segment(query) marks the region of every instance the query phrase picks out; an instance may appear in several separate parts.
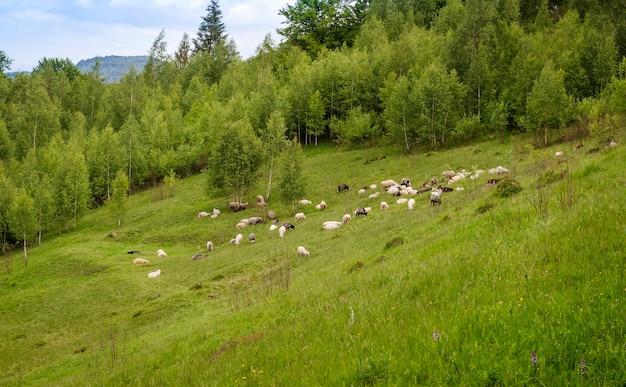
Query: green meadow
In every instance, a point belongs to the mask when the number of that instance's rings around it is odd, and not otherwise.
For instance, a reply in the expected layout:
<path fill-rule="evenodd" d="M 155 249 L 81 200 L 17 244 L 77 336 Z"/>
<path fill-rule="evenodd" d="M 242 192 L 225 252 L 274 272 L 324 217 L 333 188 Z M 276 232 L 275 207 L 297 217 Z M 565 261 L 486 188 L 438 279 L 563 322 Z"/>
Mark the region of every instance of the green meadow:
<path fill-rule="evenodd" d="M 456 148 L 407 155 L 397 147 L 349 150 L 326 144 L 304 147 L 303 169 L 309 206 L 296 207 L 308 217 L 296 224 L 290 206 L 271 196 L 267 207 L 250 206 L 245 212 L 229 213 L 226 198 L 206 194 L 204 175 L 179 180 L 168 198 L 159 187 L 130 196 L 121 227 L 107 208 L 94 209 L 80 220 L 76 231 L 52 237 L 28 250 L 28 266 L 24 265 L 21 250 L 3 259 L 0 280 L 0 385 L 65 386 L 218 386 L 249 385 L 278 386 L 541 385 L 624 385 L 626 381 L 626 265 L 626 147 L 619 137 L 615 150 L 588 141 L 582 149 L 572 150 L 576 143 L 560 143 L 545 149 L 533 149 L 531 139 L 520 135 L 501 141 L 492 138 Z M 382 180 L 410 178 L 414 187 L 449 170 L 486 170 L 476 179 L 467 178 L 452 186 L 464 189 L 443 194 L 441 206 L 431 206 L 428 193 L 418 194 L 413 212 L 379 187 Z M 268 209 L 297 226 L 282 238 L 265 223 L 238 230 L 235 225 L 242 217 L 265 216 Z M 373 210 L 336 230 L 322 230 L 322 221 L 336 220 L 362 206 Z M 222 210 L 218 218 L 197 218 L 198 211 Z M 502 165 L 511 171 L 506 175 L 487 175 L 487 170 Z M 191 256 L 205 252 L 209 239 L 216 249 L 198 261 Z M 267 176 L 262 176 L 249 201 L 263 191 Z M 241 232 L 245 240 L 239 247 L 228 242 Z M 305 246 L 311 256 L 297 257 L 297 246 Z M 337 184 L 346 182 L 352 189 L 338 194 Z M 329 206 L 323 211 L 313 207 L 323 199 Z M 147 273 L 161 269 L 161 276 L 149 279 Z M 144 265 L 132 264 L 140 256 L 150 261 Z M 256 233 L 256 244 L 247 242 L 249 232 Z M 165 249 L 167 258 L 157 258 L 156 249 Z M 381 200 L 390 204 L 388 211 L 379 211 Z M 488 179 L 501 179 L 495 186 L 485 187 Z M 375 184 L 364 196 L 357 189 Z M 380 198 L 367 198 L 378 190 Z"/>

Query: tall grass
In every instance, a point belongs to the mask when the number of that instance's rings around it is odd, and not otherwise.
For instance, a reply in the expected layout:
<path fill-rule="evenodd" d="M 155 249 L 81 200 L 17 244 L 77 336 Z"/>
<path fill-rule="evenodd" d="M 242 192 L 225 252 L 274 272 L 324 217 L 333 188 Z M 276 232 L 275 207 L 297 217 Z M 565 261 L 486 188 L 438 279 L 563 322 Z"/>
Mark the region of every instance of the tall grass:
<path fill-rule="evenodd" d="M 149 190 L 130 197 L 130 209 L 120 228 L 104 208 L 93 211 L 79 223 L 78 231 L 54 238 L 31 250 L 27 269 L 14 260 L 11 272 L 0 275 L 0 384 L 7 385 L 371 385 L 558 385 L 587 384 L 618 385 L 626 383 L 624 299 L 626 295 L 624 274 L 626 181 L 621 166 L 625 157 L 623 148 L 595 153 L 567 152 L 565 163 L 550 159 L 548 151 L 525 149 L 518 138 L 511 142 L 488 141 L 446 151 L 405 155 L 392 148 L 342 151 L 329 146 L 304 149 L 308 199 L 328 202 L 328 210 L 301 207 L 308 217 L 281 239 L 265 225 L 236 230 L 234 226 L 241 218 L 263 213 L 263 208 L 253 208 L 244 213 L 225 212 L 226 199 L 204 195 L 202 175 L 178 182 L 174 197 L 157 200 Z M 358 195 L 357 189 L 388 178 L 410 177 L 415 186 L 447 169 L 490 168 L 504 164 L 522 191 L 506 196 L 493 188 L 481 189 L 488 177 L 460 182 L 465 189 L 444 195 L 442 206 L 431 207 L 426 196 L 417 196 L 418 206 L 412 213 L 385 193 L 377 200 Z M 333 231 L 321 231 L 322 221 L 337 220 L 358 206 L 373 206 L 371 213 Z M 256 232 L 257 243 L 234 246 L 227 242 L 238 233 Z M 214 252 L 204 259 L 192 262 L 191 255 L 203 252 L 207 239 L 217 244 Z M 140 250 L 150 264 L 136 268 L 126 250 Z M 269 202 L 283 221 L 292 219 L 290 206 Z M 217 219 L 197 218 L 197 213 L 217 207 L 224 211 Z M 303 244 L 312 256 L 297 258 L 296 247 Z M 146 273 L 161 268 L 162 276 L 149 281 Z M 391 204 L 389 212 L 377 211 L 381 199 Z M 158 247 L 169 252 L 165 260 L 155 257 Z M 337 193 L 339 182 L 352 186 L 350 191 Z M 537 196 L 544 195 L 538 211 Z"/>

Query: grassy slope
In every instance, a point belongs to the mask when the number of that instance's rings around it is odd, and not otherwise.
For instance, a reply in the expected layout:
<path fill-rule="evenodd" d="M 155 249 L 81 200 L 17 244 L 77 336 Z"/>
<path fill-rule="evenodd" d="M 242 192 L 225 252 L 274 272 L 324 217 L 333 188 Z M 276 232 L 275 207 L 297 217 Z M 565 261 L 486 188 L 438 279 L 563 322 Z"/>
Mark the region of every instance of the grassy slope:
<path fill-rule="evenodd" d="M 90 213 L 80 222 L 78 231 L 58 237 L 30 250 L 27 269 L 15 254 L 12 273 L 0 275 L 0 384 L 65 385 L 231 385 L 237 383 L 276 385 L 544 384 L 563 385 L 590 379 L 596 384 L 625 384 L 624 295 L 625 201 L 623 169 L 626 148 L 589 154 L 586 149 L 572 152 L 570 143 L 544 151 L 524 151 L 524 139 L 515 138 L 509 143 L 483 142 L 452 150 L 405 156 L 392 149 L 341 151 L 324 147 L 306 149 L 307 198 L 328 203 L 327 211 L 304 208 L 307 218 L 281 239 L 265 225 L 247 227 L 242 233 L 256 232 L 257 244 L 230 245 L 228 241 L 238 233 L 234 226 L 240 218 L 264 213 L 258 208 L 235 214 L 226 213 L 224 199 L 205 196 L 201 175 L 180 182 L 173 198 L 157 201 L 153 190 L 130 197 L 130 208 L 121 229 L 104 208 Z M 427 196 L 417 196 L 417 207 L 412 213 L 386 194 L 372 201 L 356 194 L 357 188 L 391 178 L 410 177 L 415 184 L 440 174 L 442 170 L 479 167 L 485 170 L 499 165 L 510 167 L 525 190 L 510 198 L 494 197 L 494 189 L 480 190 L 488 177 L 461 182 L 466 190 L 445 195 L 442 207 L 430 207 Z M 546 163 L 555 172 L 568 168 L 568 175 L 547 185 L 548 216 L 537 217 L 535 179 Z M 334 231 L 321 231 L 321 221 L 338 219 L 358 206 L 373 206 L 372 213 Z M 203 252 L 207 239 L 216 243 L 216 251 L 203 260 L 191 261 L 191 255 Z M 129 249 L 141 250 L 150 263 L 142 267 L 133 266 Z M 196 218 L 198 211 L 220 208 L 223 213 L 218 219 Z M 270 204 L 284 221 L 292 218 L 286 205 Z M 557 164 L 551 155 L 558 149 L 566 150 L 567 163 Z M 311 252 L 311 258 L 296 258 L 296 246 L 303 245 Z M 354 189 L 338 194 L 335 186 L 343 181 Z M 149 280 L 146 273 L 162 268 L 162 277 Z M 377 211 L 381 199 L 391 204 L 389 212 Z M 156 250 L 163 247 L 170 255 L 165 259 L 156 258 Z M 585 376 L 580 375 L 581 358 L 585 357 Z M 106 237 L 111 230 L 119 232 L 116 239 Z M 537 355 L 536 367 L 530 361 L 533 350 Z"/>

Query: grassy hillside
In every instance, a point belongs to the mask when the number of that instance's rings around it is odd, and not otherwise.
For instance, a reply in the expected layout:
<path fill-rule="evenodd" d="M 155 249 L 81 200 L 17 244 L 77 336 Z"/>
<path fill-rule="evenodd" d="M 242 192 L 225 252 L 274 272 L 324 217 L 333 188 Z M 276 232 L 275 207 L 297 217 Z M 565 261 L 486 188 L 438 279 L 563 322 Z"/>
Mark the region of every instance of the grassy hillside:
<path fill-rule="evenodd" d="M 266 224 L 234 229 L 241 218 L 265 214 L 259 206 L 240 213 L 228 213 L 225 198 L 205 196 L 203 175 L 179 181 L 173 197 L 162 199 L 158 190 L 145 191 L 130 198 L 130 208 L 121 228 L 105 208 L 93 211 L 80 222 L 79 229 L 30 250 L 28 268 L 15 253 L 11 272 L 0 275 L 0 385 L 233 385 L 244 384 L 292 386 L 331 385 L 567 385 L 572 384 L 621 385 L 626 383 L 625 316 L 626 179 L 623 170 L 626 148 L 607 149 L 590 144 L 573 152 L 573 144 L 561 144 L 545 150 L 532 150 L 520 136 L 506 142 L 486 141 L 455 149 L 406 156 L 394 148 L 345 151 L 328 146 L 307 147 L 304 168 L 307 181 L 307 198 L 316 203 L 324 199 L 329 207 L 323 211 L 302 207 L 307 217 L 282 239 Z M 417 207 L 412 212 L 383 191 L 377 200 L 358 194 L 356 189 L 388 179 L 411 178 L 414 186 L 449 169 L 490 169 L 501 164 L 522 190 L 501 186 L 481 189 L 492 175 L 458 182 L 464 190 L 444 194 L 441 206 L 430 206 L 427 194 L 416 195 Z M 321 231 L 322 221 L 339 219 L 359 206 L 373 206 L 371 213 L 333 231 Z M 256 233 L 257 243 L 237 246 L 228 243 L 238 233 Z M 270 200 L 270 206 L 282 220 L 293 220 L 288 207 Z M 203 253 L 208 239 L 215 243 L 215 251 L 202 260 L 191 261 L 192 254 Z M 197 218 L 198 211 L 210 211 L 215 207 L 223 212 L 217 219 Z M 295 248 L 305 246 L 312 256 L 297 258 Z M 133 266 L 132 259 L 142 256 L 151 262 L 145 266 Z M 382 213 L 378 208 L 381 199 L 390 203 L 391 209 Z M 338 183 L 347 183 L 353 190 L 337 193 Z M 147 273 L 161 268 L 162 276 L 148 280 Z M 156 258 L 159 247 L 168 252 L 168 258 Z M 142 254 L 127 255 L 127 250 L 140 250 Z M 554 157 L 556 150 L 564 150 L 564 157 Z"/>

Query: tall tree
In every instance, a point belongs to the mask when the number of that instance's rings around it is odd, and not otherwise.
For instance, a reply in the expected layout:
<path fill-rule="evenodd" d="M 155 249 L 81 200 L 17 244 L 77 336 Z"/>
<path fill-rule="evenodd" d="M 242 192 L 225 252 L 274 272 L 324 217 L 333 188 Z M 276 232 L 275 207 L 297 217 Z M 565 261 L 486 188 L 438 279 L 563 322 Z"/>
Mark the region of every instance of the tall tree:
<path fill-rule="evenodd" d="M 282 152 L 285 146 L 285 131 L 286 129 L 283 116 L 279 110 L 275 110 L 270 116 L 267 123 L 266 128 L 263 132 L 261 137 L 266 156 L 268 160 L 268 167 L 269 167 L 267 188 L 266 189 L 265 202 L 269 201 L 272 182 L 274 171 L 275 158 Z"/>
<path fill-rule="evenodd" d="M 9 237 L 11 233 L 9 225 L 9 210 L 16 194 L 16 188 L 11 178 L 5 170 L 4 163 L 0 160 L 0 244 L 1 252 L 4 253 L 10 249 Z"/>
<path fill-rule="evenodd" d="M 302 175 L 302 151 L 299 143 L 295 140 L 289 142 L 287 147 L 281 158 L 278 190 L 281 198 L 291 205 L 292 215 L 295 211 L 295 203 L 304 196 L 305 190 L 305 182 Z"/>
<path fill-rule="evenodd" d="M 207 13 L 203 18 L 198 30 L 196 38 L 192 39 L 194 46 L 193 53 L 204 52 L 211 54 L 214 54 L 215 50 L 218 45 L 226 40 L 227 36 L 225 33 L 225 26 L 222 20 L 222 12 L 219 6 L 218 0 L 211 0 L 206 9 Z"/>
<path fill-rule="evenodd" d="M 1 76 L 4 76 L 4 72 L 8 70 L 11 66 L 13 62 L 13 59 L 9 58 L 5 52 L 1 50 L 0 51 L 0 72 Z"/>
<path fill-rule="evenodd" d="M 24 189 L 18 189 L 17 193 L 9 209 L 9 223 L 11 231 L 16 237 L 18 240 L 22 241 L 24 254 L 24 263 L 26 267 L 28 263 L 27 244 L 34 236 L 37 226 L 34 209 L 34 202 Z"/>
<path fill-rule="evenodd" d="M 163 29 L 155 39 L 149 51 L 148 60 L 143 69 L 142 73 L 148 83 L 153 89 L 156 87 L 158 78 L 161 74 L 166 63 L 169 58 L 166 51 L 167 49 L 167 43 L 165 40 L 165 30 Z"/>
<path fill-rule="evenodd" d="M 314 135 L 314 140 L 316 147 L 318 144 L 318 136 L 323 133 L 325 125 L 325 110 L 324 105 L 320 91 L 316 90 L 309 98 L 306 122 L 308 136 Z"/>
<path fill-rule="evenodd" d="M 186 68 L 188 64 L 191 50 L 190 41 L 189 35 L 187 33 L 183 33 L 181 40 L 177 49 L 174 54 L 174 60 L 177 66 L 181 69 Z"/>
<path fill-rule="evenodd" d="M 128 178 L 126 174 L 123 170 L 118 170 L 112 185 L 112 194 L 108 202 L 111 210 L 116 217 L 118 226 L 121 226 L 122 218 L 125 212 L 126 208 L 127 199 L 127 195 L 129 187 L 129 183 Z"/>

